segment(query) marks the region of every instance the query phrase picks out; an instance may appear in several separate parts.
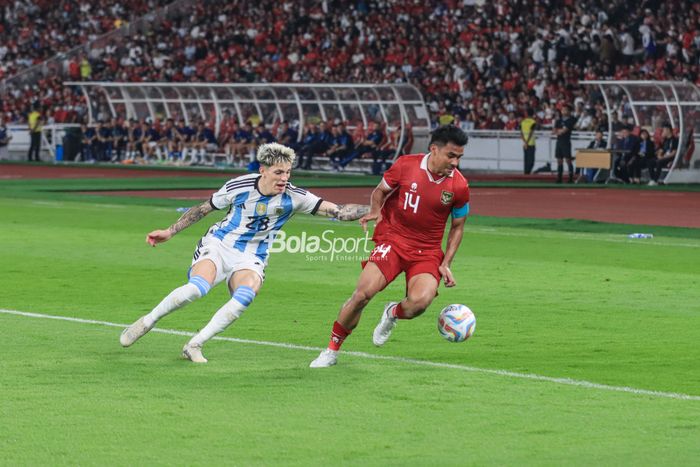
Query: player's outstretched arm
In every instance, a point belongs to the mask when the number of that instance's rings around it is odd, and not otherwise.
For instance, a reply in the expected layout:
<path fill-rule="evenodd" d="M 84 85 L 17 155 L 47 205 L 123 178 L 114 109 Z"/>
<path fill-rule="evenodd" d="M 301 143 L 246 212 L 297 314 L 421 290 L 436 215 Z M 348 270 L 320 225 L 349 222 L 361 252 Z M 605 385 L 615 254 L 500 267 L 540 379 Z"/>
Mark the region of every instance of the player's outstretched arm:
<path fill-rule="evenodd" d="M 357 204 L 335 204 L 324 200 L 319 207 L 317 214 L 337 219 L 341 221 L 350 221 L 359 219 L 369 212 L 369 206 Z"/>
<path fill-rule="evenodd" d="M 163 230 L 156 230 L 149 233 L 146 238 L 146 242 L 150 245 L 154 247 L 159 243 L 162 243 L 168 240 L 177 233 L 195 223 L 214 210 L 209 200 L 208 200 L 198 205 L 194 206 L 187 211 L 179 218 L 177 222 L 172 225 L 167 229 Z"/>

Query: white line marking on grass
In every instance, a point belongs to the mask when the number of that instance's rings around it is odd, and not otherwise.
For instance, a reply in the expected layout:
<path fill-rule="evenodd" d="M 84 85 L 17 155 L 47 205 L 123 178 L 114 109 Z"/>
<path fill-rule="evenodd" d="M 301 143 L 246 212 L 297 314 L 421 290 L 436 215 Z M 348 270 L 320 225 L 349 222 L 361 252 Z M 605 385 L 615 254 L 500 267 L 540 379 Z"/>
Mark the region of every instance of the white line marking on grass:
<path fill-rule="evenodd" d="M 681 393 L 668 392 L 649 390 L 623 386 L 615 386 L 580 380 L 552 377 L 534 374 L 522 373 L 505 370 L 483 368 L 392 356 L 386 356 L 354 351 L 341 351 L 342 354 L 368 359 L 388 361 L 429 367 L 449 369 L 502 376 L 513 378 L 547 382 L 564 385 L 609 391 L 627 393 L 637 395 L 680 400 L 700 401 L 700 396 Z M 4 309 L 0 309 L 0 313 L 34 318 L 49 319 L 87 324 L 94 324 L 112 327 L 123 328 L 128 325 L 111 322 L 35 313 Z M 225 337 L 214 337 L 214 340 L 289 349 L 320 352 L 323 348 L 284 343 Z M 195 333 L 169 329 L 154 328 L 151 332 L 155 332 L 172 335 L 193 336 Z"/>
<path fill-rule="evenodd" d="M 127 207 L 126 205 L 113 204 L 105 203 L 86 203 L 79 201 L 61 201 L 39 200 L 35 200 L 30 202 L 33 204 L 43 206 L 56 206 L 65 207 L 71 205 L 77 209 L 81 209 L 89 208 L 97 210 L 101 210 L 102 208 L 123 209 Z"/>
<path fill-rule="evenodd" d="M 521 232 L 507 231 L 500 230 L 493 228 L 473 227 L 469 227 L 465 230 L 465 234 L 485 234 L 498 236 L 519 237 L 536 237 L 540 239 L 565 239 L 586 240 L 598 242 L 621 243 L 639 245 L 651 245 L 649 246 L 700 248 L 700 243 L 683 243 L 675 242 L 668 237 L 640 240 L 632 239 L 628 239 L 625 234 L 593 233 L 558 231 L 560 232 L 547 232 L 544 230 L 537 230 L 527 229 Z M 631 233 L 635 229 L 629 229 Z"/>

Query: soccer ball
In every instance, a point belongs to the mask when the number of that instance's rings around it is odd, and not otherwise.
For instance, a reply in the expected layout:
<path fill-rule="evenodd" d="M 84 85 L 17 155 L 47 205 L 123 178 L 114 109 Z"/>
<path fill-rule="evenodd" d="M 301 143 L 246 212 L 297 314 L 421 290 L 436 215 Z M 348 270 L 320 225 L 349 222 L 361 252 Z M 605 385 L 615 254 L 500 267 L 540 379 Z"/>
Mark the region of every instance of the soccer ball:
<path fill-rule="evenodd" d="M 467 306 L 459 304 L 454 304 L 443 308 L 438 318 L 437 327 L 441 336 L 451 342 L 461 342 L 470 338 L 474 333 L 476 326 L 476 319 L 473 313 Z"/>

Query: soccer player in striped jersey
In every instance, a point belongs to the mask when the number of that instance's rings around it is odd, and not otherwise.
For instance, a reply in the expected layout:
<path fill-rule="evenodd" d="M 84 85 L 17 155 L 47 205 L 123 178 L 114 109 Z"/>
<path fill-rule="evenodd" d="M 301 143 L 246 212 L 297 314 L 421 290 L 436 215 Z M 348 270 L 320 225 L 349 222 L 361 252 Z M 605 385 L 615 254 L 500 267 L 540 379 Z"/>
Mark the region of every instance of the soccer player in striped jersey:
<path fill-rule="evenodd" d="M 275 143 L 261 145 L 257 153 L 261 173 L 246 175 L 230 180 L 208 200 L 190 209 L 175 223 L 165 230 L 156 230 L 147 234 L 146 241 L 152 246 L 165 242 L 177 233 L 195 223 L 214 210 L 229 209 L 224 219 L 212 225 L 197 244 L 188 276 L 188 282 L 172 291 L 149 313 L 140 318 L 121 333 L 120 343 L 127 348 L 153 328 L 158 320 L 175 310 L 207 294 L 213 286 L 226 280 L 232 298 L 219 309 L 207 325 L 183 347 L 183 357 L 197 363 L 207 363 L 202 353 L 203 345 L 238 319 L 258 294 L 263 283 L 269 253 L 268 248 L 275 235 L 296 212 L 322 215 L 340 220 L 357 220 L 369 212 L 369 207 L 355 204 L 338 205 L 321 199 L 315 195 L 288 183 L 296 154 L 291 148 Z"/>

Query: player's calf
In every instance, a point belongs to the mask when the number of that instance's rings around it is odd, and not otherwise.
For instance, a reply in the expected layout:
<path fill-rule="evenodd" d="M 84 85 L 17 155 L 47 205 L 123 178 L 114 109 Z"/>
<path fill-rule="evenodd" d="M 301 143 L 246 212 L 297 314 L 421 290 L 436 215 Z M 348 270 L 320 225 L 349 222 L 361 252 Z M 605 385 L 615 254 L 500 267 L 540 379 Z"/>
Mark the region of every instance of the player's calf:
<path fill-rule="evenodd" d="M 246 286 L 238 286 L 234 292 L 231 299 L 218 310 L 208 324 L 197 334 L 189 341 L 185 348 L 201 348 L 204 344 L 218 334 L 222 332 L 243 314 L 243 313 L 252 302 L 256 295 L 255 291 L 250 287 Z M 194 359 L 190 358 L 191 361 L 197 361 Z"/>
<path fill-rule="evenodd" d="M 373 333 L 373 343 L 377 346 L 382 346 L 387 342 L 398 320 L 412 319 L 423 314 L 433 300 L 429 294 L 425 293 L 407 297 L 399 303 L 391 302 L 385 307 L 379 322 Z"/>
<path fill-rule="evenodd" d="M 206 295 L 211 288 L 211 284 L 201 276 L 195 275 L 189 278 L 188 283 L 174 290 L 159 303 L 145 318 L 146 323 L 150 325 L 154 324 L 163 317 L 172 312 L 193 301 Z"/>
<path fill-rule="evenodd" d="M 412 299 L 407 296 L 393 311 L 393 316 L 399 319 L 413 319 L 423 314 L 432 302 L 432 298 L 427 298 Z"/>
<path fill-rule="evenodd" d="M 174 290 L 167 296 L 149 313 L 145 315 L 123 331 L 120 337 L 120 341 L 123 346 L 127 347 L 131 345 L 153 328 L 158 320 L 179 308 L 207 294 L 212 286 L 203 277 L 195 275 L 190 278 L 188 283 Z"/>

